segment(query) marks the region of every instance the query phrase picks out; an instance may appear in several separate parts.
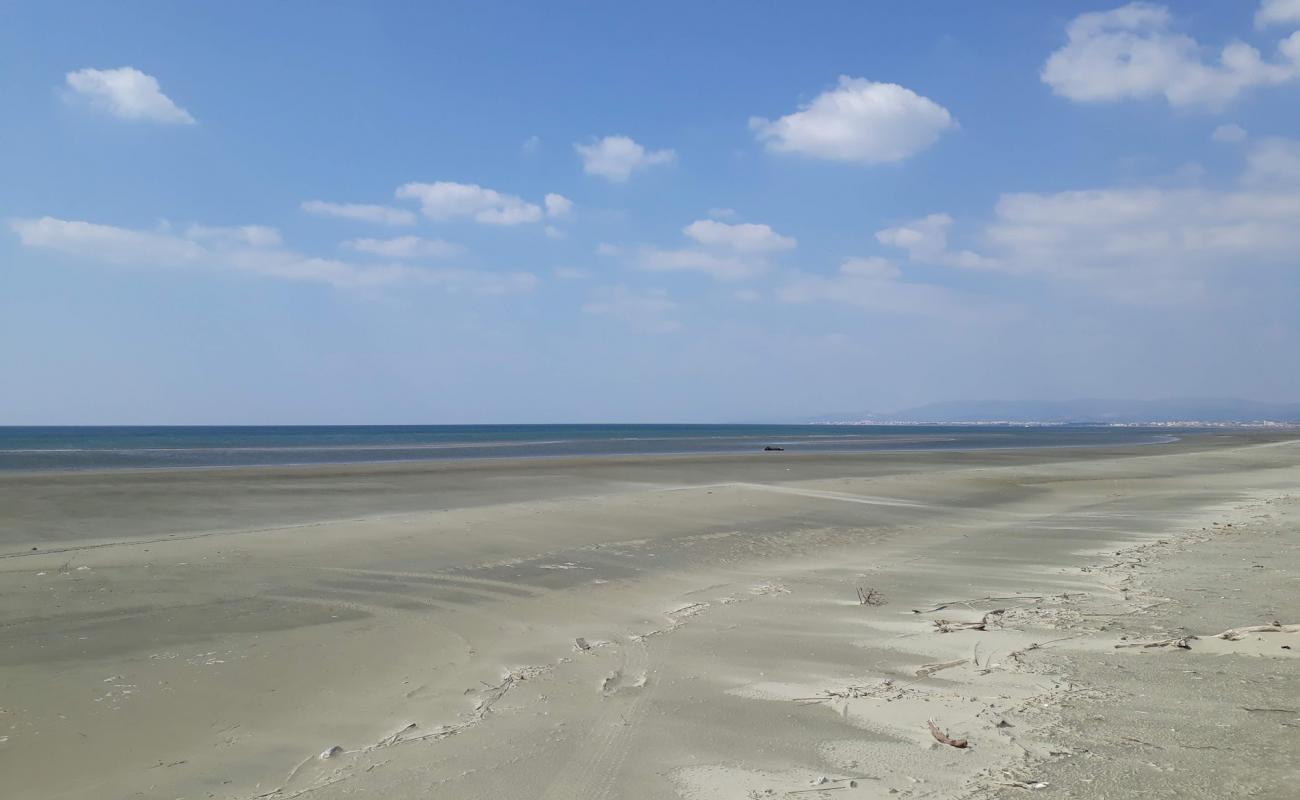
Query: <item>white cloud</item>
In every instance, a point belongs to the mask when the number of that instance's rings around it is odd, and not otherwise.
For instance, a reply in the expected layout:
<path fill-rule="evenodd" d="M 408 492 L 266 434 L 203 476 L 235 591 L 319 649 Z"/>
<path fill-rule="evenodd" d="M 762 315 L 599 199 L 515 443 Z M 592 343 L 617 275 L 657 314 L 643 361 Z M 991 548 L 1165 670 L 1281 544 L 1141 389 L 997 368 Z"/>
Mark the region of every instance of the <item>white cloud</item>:
<path fill-rule="evenodd" d="M 824 92 L 798 111 L 773 121 L 757 117 L 751 118 L 748 124 L 769 151 L 799 154 L 816 158 L 872 164 L 898 162 L 930 146 L 946 130 L 957 125 L 950 113 L 937 103 L 897 84 L 880 83 L 841 75 L 837 88 Z"/>
<path fill-rule="evenodd" d="M 947 214 L 931 214 L 921 219 L 915 220 L 900 226 L 881 230 L 876 233 L 876 239 L 883 244 L 905 250 L 911 259 L 919 262 L 968 269 L 987 268 L 993 266 L 992 260 L 968 250 L 952 251 L 947 248 L 947 230 L 954 221 Z"/>
<path fill-rule="evenodd" d="M 1290 187 L 1293 191 L 1300 192 L 1300 141 L 1274 137 L 1258 141 L 1251 149 L 1247 157 L 1247 166 L 1244 180 L 1248 185 L 1258 187 Z"/>
<path fill-rule="evenodd" d="M 417 199 L 422 205 L 422 211 L 427 218 L 440 221 L 461 217 L 470 218 L 481 223 L 508 226 L 541 221 L 543 214 L 542 207 L 528 202 L 515 195 L 505 194 L 474 184 L 439 181 L 432 183 L 407 183 L 397 189 L 396 196 L 403 199 Z"/>
<path fill-rule="evenodd" d="M 689 271 L 700 272 L 719 280 L 733 281 L 756 277 L 768 268 L 762 260 L 741 258 L 693 249 L 666 250 L 647 246 L 638 252 L 635 263 L 638 268 L 646 271 L 659 272 Z"/>
<path fill-rule="evenodd" d="M 689 237 L 704 245 L 723 246 L 739 252 L 753 253 L 793 249 L 797 243 L 794 238 L 778 234 L 767 225 L 746 223 L 730 224 L 713 220 L 698 220 L 686 226 L 682 231 Z"/>
<path fill-rule="evenodd" d="M 1270 25 L 1300 23 L 1300 0 L 1262 0 L 1261 5 L 1256 14 L 1255 21 L 1258 26 L 1263 27 Z"/>
<path fill-rule="evenodd" d="M 542 145 L 542 141 L 539 136 L 534 135 L 527 138 L 522 145 L 521 149 L 524 154 L 530 156 L 536 154 L 540 149 Z"/>
<path fill-rule="evenodd" d="M 1206 60 L 1202 54 L 1203 47 L 1189 36 L 1173 31 L 1168 9 L 1147 3 L 1133 3 L 1110 11 L 1086 13 L 1075 18 L 1067 27 L 1067 44 L 1050 55 L 1040 76 L 1057 94 L 1079 102 L 1099 102 L 1164 96 L 1172 106 L 1201 106 L 1218 110 L 1250 87 L 1284 83 L 1300 77 L 1300 31 L 1279 43 L 1277 60 L 1267 62 L 1257 49 L 1237 40 L 1223 47 L 1216 60 Z"/>
<path fill-rule="evenodd" d="M 648 151 L 643 146 L 627 136 L 615 135 L 605 137 L 591 144 L 576 143 L 574 147 L 583 160 L 584 172 L 603 177 L 614 182 L 625 182 L 634 171 L 640 170 L 659 164 L 666 164 L 675 160 L 677 154 L 671 149 Z"/>
<path fill-rule="evenodd" d="M 269 226 L 251 225 L 228 227 L 217 227 L 197 225 L 189 225 L 185 232 L 185 237 L 194 240 L 208 240 L 228 244 L 241 244 L 253 247 L 275 247 L 283 243 L 279 230 Z"/>
<path fill-rule="evenodd" d="M 65 80 L 72 93 L 88 102 L 94 107 L 120 118 L 132 120 L 145 120 L 165 123 L 193 125 L 197 122 L 192 116 L 163 93 L 156 78 L 131 67 L 123 67 L 109 70 L 85 69 L 66 73 Z"/>
<path fill-rule="evenodd" d="M 544 202 L 547 216 L 553 218 L 562 217 L 566 216 L 571 212 L 573 205 L 572 201 L 562 195 L 552 193 L 545 195 Z"/>
<path fill-rule="evenodd" d="M 556 267 L 553 271 L 556 278 L 567 281 L 584 280 L 592 277 L 591 272 L 582 269 L 570 267 Z"/>
<path fill-rule="evenodd" d="M 448 257 L 463 252 L 463 248 L 459 245 L 439 239 L 430 239 L 414 236 L 404 236 L 395 238 L 383 239 L 365 238 L 350 240 L 343 244 L 355 251 L 388 258 L 403 259 L 432 258 Z"/>
<path fill-rule="evenodd" d="M 593 288 L 589 299 L 582 309 L 585 313 L 616 318 L 652 332 L 663 333 L 678 331 L 683 326 L 668 316 L 679 307 L 663 289 L 633 289 L 623 285 Z"/>
<path fill-rule="evenodd" d="M 596 251 L 598 255 L 609 257 L 618 256 L 624 254 L 624 248 L 615 244 L 602 242 L 597 244 Z"/>
<path fill-rule="evenodd" d="M 302 210 L 315 215 L 341 218 L 396 226 L 415 224 L 417 217 L 410 210 L 371 204 L 337 203 L 318 200 L 311 200 L 301 203 Z"/>
<path fill-rule="evenodd" d="M 204 255 L 206 249 L 196 242 L 164 233 L 126 229 L 81 221 L 65 220 L 47 216 L 35 219 L 16 219 L 9 222 L 24 247 L 53 250 L 71 255 L 116 263 L 127 263 L 147 258 L 155 262 L 174 262 L 181 263 L 197 261 Z"/>
<path fill-rule="evenodd" d="M 44 218 L 11 220 L 9 224 L 25 247 L 62 253 L 92 261 L 126 265 L 237 270 L 258 275 L 298 281 L 321 282 L 343 289 L 402 283 L 425 284 L 451 291 L 485 294 L 531 291 L 539 282 L 530 272 L 491 272 L 460 269 L 420 269 L 398 264 L 361 264 L 309 256 L 279 247 L 278 235 L 270 238 L 265 227 L 223 228 L 196 225 L 188 227 L 182 236 L 165 231 L 142 231 L 81 221 Z"/>
<path fill-rule="evenodd" d="M 1212 133 L 1211 138 L 1213 141 L 1225 143 L 1235 143 L 1243 141 L 1248 137 L 1247 131 L 1241 126 L 1235 123 L 1228 123 L 1217 126 Z"/>
<path fill-rule="evenodd" d="M 734 220 L 739 219 L 739 214 L 735 209 L 723 207 L 712 208 L 707 211 L 707 217 L 719 220 Z"/>
<path fill-rule="evenodd" d="M 927 315 L 951 319 L 971 317 L 975 311 L 972 303 L 942 286 L 906 281 L 900 269 L 894 263 L 882 258 L 871 257 L 845 259 L 835 275 L 827 276 L 796 272 L 789 281 L 778 290 L 777 297 L 788 303 L 829 302 L 845 304 L 879 312 L 907 315 Z"/>
<path fill-rule="evenodd" d="M 1300 142 L 1275 139 L 1256 143 L 1249 152 L 1241 188 L 1223 191 L 1200 188 L 1124 188 L 1058 192 L 1053 194 L 1020 193 L 1003 195 L 996 205 L 996 219 L 984 235 L 995 254 L 997 268 L 1011 273 L 1078 282 L 1104 295 L 1138 304 L 1169 304 L 1199 299 L 1213 280 L 1225 280 L 1255 268 L 1294 267 L 1300 248 Z"/>
<path fill-rule="evenodd" d="M 549 238 L 557 240 L 563 239 L 567 237 L 567 235 L 563 230 L 551 225 L 546 225 L 544 228 L 544 234 Z"/>

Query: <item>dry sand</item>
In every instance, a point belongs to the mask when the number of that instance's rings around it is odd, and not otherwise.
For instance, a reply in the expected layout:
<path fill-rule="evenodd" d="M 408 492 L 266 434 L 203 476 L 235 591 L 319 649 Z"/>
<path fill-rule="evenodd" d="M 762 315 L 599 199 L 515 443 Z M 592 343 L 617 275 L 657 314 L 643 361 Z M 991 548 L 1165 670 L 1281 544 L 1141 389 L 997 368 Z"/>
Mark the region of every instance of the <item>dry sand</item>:
<path fill-rule="evenodd" d="M 1300 444 L 1283 434 L 1203 434 L 1173 445 L 1077 450 L 655 458 L 0 476 L 0 793 L 6 798 L 655 798 L 1112 797 L 1295 797 L 1300 776 L 1300 635 L 1287 629 L 1213 638 L 1228 627 L 1299 622 Z"/>

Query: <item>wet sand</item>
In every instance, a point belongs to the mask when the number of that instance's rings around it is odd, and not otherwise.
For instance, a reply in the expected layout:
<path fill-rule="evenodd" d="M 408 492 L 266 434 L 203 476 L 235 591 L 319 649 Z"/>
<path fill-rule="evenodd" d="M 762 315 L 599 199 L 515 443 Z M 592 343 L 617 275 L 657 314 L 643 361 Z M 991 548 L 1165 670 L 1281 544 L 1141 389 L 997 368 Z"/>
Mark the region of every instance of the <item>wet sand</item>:
<path fill-rule="evenodd" d="M 1170 445 L 1025 451 L 669 457 L 243 469 L 0 475 L 0 768 L 7 797 L 743 798 L 1012 797 L 1028 791 L 1070 796 L 1294 797 L 1300 634 L 1254 631 L 1232 641 L 1212 637 L 1225 628 L 1300 620 L 1296 539 L 1300 516 L 1300 443 L 1284 433 L 1208 432 Z M 1180 638 L 1190 647 L 1119 647 Z M 928 721 L 943 735 L 968 742 L 962 749 L 937 742 Z"/>

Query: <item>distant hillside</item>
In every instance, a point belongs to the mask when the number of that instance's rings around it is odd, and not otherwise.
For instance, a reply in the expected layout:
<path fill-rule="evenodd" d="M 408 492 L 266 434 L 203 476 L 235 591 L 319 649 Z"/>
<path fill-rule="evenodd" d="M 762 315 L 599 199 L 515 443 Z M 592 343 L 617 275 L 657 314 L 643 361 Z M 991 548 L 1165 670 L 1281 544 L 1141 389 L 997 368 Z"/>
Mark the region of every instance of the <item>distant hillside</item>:
<path fill-rule="evenodd" d="M 917 423 L 1023 422 L 1096 424 L 1191 421 L 1214 423 L 1238 423 L 1263 422 L 1300 423 L 1300 403 L 1267 403 L 1233 399 L 1170 399 L 1143 401 L 1106 399 L 1081 399 L 1066 401 L 1005 401 L 941 402 L 884 414 L 842 414 L 825 417 L 822 421 L 840 422 Z"/>

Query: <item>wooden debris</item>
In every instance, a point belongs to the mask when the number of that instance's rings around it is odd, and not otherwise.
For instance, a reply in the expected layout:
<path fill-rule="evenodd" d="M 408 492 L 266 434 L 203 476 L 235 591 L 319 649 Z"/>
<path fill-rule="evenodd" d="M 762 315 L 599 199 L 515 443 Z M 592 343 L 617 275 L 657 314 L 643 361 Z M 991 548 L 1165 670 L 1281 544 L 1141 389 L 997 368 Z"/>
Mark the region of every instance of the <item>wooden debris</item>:
<path fill-rule="evenodd" d="M 588 651 L 591 649 L 591 645 L 582 637 L 577 637 L 575 640 L 575 646 L 578 651 Z"/>
<path fill-rule="evenodd" d="M 976 630 L 983 631 L 988 630 L 989 626 L 999 621 L 1000 616 L 1006 613 L 1004 608 L 986 612 L 978 622 L 955 622 L 942 619 L 932 621 L 934 626 L 939 633 L 947 633 L 964 630 Z"/>
<path fill-rule="evenodd" d="M 1040 781 L 1012 781 L 1010 782 L 1004 782 L 998 785 L 1010 787 L 1036 790 L 1046 788 L 1050 785 L 1046 782 Z"/>
<path fill-rule="evenodd" d="M 884 606 L 887 602 L 883 594 L 874 588 L 868 587 L 865 589 L 860 586 L 857 590 L 859 600 L 861 605 Z"/>
<path fill-rule="evenodd" d="M 930 613 L 943 610 L 955 605 L 970 605 L 981 602 L 1017 601 L 1056 599 L 1068 600 L 1072 597 L 1086 596 L 1086 592 L 1067 593 L 1057 595 L 1026 595 L 1004 596 L 988 596 L 966 600 L 955 600 L 942 602 L 929 609 L 912 609 L 913 614 Z"/>
<path fill-rule="evenodd" d="M 917 677 L 927 677 L 942 670 L 947 669 L 965 664 L 965 659 L 958 659 L 953 661 L 935 664 L 926 665 L 914 672 Z"/>
<path fill-rule="evenodd" d="M 1189 641 L 1199 638 L 1195 636 L 1186 636 L 1184 637 L 1177 637 L 1146 643 L 1139 642 L 1125 643 L 1120 643 L 1113 646 L 1116 648 L 1133 648 L 1138 647 L 1145 648 L 1172 647 L 1189 650 L 1191 647 Z"/>
<path fill-rule="evenodd" d="M 938 742 L 960 749 L 966 749 L 969 745 L 968 740 L 964 738 L 958 739 L 951 738 L 937 727 L 933 720 L 928 720 L 927 725 L 932 735 Z"/>
<path fill-rule="evenodd" d="M 1249 626 L 1231 629 L 1215 635 L 1215 638 L 1231 641 L 1242 640 L 1248 633 L 1265 633 L 1269 632 L 1284 633 L 1295 633 L 1300 632 L 1300 624 L 1285 625 L 1275 620 L 1272 624 Z"/>

